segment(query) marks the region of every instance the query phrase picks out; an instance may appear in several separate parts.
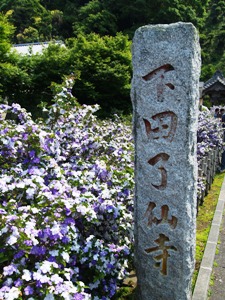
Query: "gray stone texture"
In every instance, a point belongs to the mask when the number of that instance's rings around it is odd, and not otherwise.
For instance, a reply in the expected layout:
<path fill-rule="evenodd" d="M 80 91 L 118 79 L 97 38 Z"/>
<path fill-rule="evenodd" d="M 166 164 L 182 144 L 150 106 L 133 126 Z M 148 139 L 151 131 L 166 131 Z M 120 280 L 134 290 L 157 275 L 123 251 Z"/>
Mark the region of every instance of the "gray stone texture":
<path fill-rule="evenodd" d="M 133 107 L 133 127 L 135 142 L 135 259 L 137 278 L 137 300 L 182 300 L 191 299 L 191 280 L 194 268 L 196 215 L 196 183 L 197 177 L 196 144 L 200 65 L 201 65 L 199 39 L 197 32 L 192 23 L 178 23 L 167 25 L 150 25 L 141 27 L 134 33 L 132 54 L 133 74 L 131 96 Z"/>

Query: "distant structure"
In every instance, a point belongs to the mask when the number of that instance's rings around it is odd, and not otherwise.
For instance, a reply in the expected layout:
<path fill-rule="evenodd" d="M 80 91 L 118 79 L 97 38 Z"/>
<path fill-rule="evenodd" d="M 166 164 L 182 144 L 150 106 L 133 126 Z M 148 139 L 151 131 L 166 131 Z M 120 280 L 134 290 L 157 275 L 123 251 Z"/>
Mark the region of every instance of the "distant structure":
<path fill-rule="evenodd" d="M 203 103 L 203 98 L 202 94 L 204 85 L 204 82 L 200 81 L 199 84 L 199 106 L 200 110 L 201 110 Z"/>
<path fill-rule="evenodd" d="M 56 41 L 52 42 L 52 41 L 50 42 L 39 42 L 33 43 L 15 44 L 13 45 L 13 49 L 16 50 L 17 53 L 24 55 L 30 55 L 40 53 L 42 53 L 44 49 L 46 49 L 49 45 L 51 43 L 56 44 L 60 44 L 64 46 L 66 45 L 61 41 Z"/>
<path fill-rule="evenodd" d="M 209 80 L 205 82 L 202 91 L 202 98 L 204 99 L 205 96 L 209 96 L 210 99 L 209 100 L 212 106 L 218 105 L 225 104 L 225 79 L 221 71 L 217 70 L 214 74 Z"/>

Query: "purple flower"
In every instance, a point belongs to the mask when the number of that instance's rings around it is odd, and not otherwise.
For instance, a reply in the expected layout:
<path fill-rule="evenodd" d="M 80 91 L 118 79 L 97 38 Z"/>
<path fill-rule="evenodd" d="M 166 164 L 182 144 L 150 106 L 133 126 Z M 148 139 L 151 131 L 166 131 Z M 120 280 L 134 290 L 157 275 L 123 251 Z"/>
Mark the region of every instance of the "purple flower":
<path fill-rule="evenodd" d="M 48 259 L 49 262 L 56 262 L 57 261 L 55 257 L 54 256 L 50 256 Z"/>
<path fill-rule="evenodd" d="M 27 286 L 24 290 L 25 295 L 32 295 L 34 291 L 34 290 L 31 286 Z"/>
<path fill-rule="evenodd" d="M 64 220 L 64 224 L 68 225 L 73 224 L 75 224 L 75 220 L 72 218 L 69 217 Z"/>
<path fill-rule="evenodd" d="M 74 294 L 74 298 L 72 299 L 77 300 L 83 300 L 84 298 L 85 297 L 81 294 L 79 293 L 75 293 L 77 294 Z"/>
<path fill-rule="evenodd" d="M 39 289 L 40 288 L 43 286 L 40 280 L 38 280 L 36 281 L 36 285 Z"/>
<path fill-rule="evenodd" d="M 3 272 L 4 276 L 12 275 L 13 273 L 17 271 L 17 267 L 16 266 L 12 264 L 13 265 L 6 266 L 3 268 Z"/>
<path fill-rule="evenodd" d="M 22 138 L 25 142 L 27 140 L 29 135 L 28 136 L 28 132 L 27 134 L 26 132 L 22 134 Z"/>
<path fill-rule="evenodd" d="M 7 212 L 3 209 L 0 208 L 0 214 L 7 214 Z"/>
<path fill-rule="evenodd" d="M 23 279 L 22 281 L 19 277 L 14 283 L 15 286 L 18 287 L 22 286 L 23 282 Z"/>
<path fill-rule="evenodd" d="M 32 150 L 28 153 L 30 157 L 31 158 L 35 157 L 35 152 L 36 151 Z"/>
<path fill-rule="evenodd" d="M 67 217 L 68 216 L 71 214 L 71 210 L 67 208 L 66 208 L 65 212 Z"/>
<path fill-rule="evenodd" d="M 51 191 L 52 194 L 54 195 L 58 194 L 58 190 L 54 188 L 52 188 Z"/>
<path fill-rule="evenodd" d="M 14 255 L 14 259 L 18 259 L 22 257 L 24 255 L 24 251 L 22 250 L 21 250 Z"/>
<path fill-rule="evenodd" d="M 107 266 L 108 269 L 114 269 L 115 266 L 110 263 L 108 263 Z"/>
<path fill-rule="evenodd" d="M 35 255 L 38 256 L 44 255 L 46 252 L 46 248 L 43 246 L 33 246 L 30 252 L 30 253 Z"/>
<path fill-rule="evenodd" d="M 65 235 L 62 239 L 62 243 L 64 244 L 68 244 L 70 241 L 71 240 L 67 237 Z"/>
<path fill-rule="evenodd" d="M 32 246 L 32 241 L 30 240 L 25 240 L 24 243 L 26 246 Z"/>

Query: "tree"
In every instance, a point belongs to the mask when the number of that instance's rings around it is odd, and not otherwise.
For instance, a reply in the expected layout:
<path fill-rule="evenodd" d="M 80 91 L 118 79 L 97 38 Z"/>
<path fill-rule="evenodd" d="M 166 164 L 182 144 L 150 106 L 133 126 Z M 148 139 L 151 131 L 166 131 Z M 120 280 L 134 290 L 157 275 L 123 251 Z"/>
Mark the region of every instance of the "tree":
<path fill-rule="evenodd" d="M 42 102 L 50 103 L 53 96 L 53 93 L 51 89 L 51 83 L 61 83 L 63 79 L 64 75 L 67 75 L 71 73 L 73 69 L 69 64 L 68 49 L 64 46 L 57 44 L 52 43 L 40 54 L 21 56 L 20 60 L 17 63 L 18 68 L 25 73 L 26 73 L 30 80 L 23 84 L 23 89 L 17 90 L 16 95 L 17 97 L 16 102 L 19 102 L 21 106 L 32 112 L 34 117 L 38 117 L 42 111 L 36 107 Z M 11 95 L 14 101 L 15 96 Z"/>
<path fill-rule="evenodd" d="M 121 0 L 103 0 L 106 8 L 110 13 L 115 15 L 117 22 L 118 30 L 129 34 L 130 37 L 132 37 L 135 30 L 139 27 L 148 24 L 164 24 L 178 22 L 178 21 L 191 22 L 197 26 L 201 23 L 205 13 L 205 5 L 208 0 L 203 0 L 202 2 L 198 0 L 154 0 L 156 1 L 148 0 L 129 0 L 125 2 Z"/>
<path fill-rule="evenodd" d="M 9 98 L 11 95 L 15 93 L 15 88 L 22 85 L 25 79 L 26 74 L 17 67 L 15 63 L 17 56 L 10 52 L 11 46 L 10 42 L 10 38 L 14 31 L 14 27 L 9 23 L 6 15 L 0 14 L 0 98 L 5 99 Z"/>
<path fill-rule="evenodd" d="M 37 29 L 33 27 L 29 26 L 29 27 L 24 29 L 23 33 L 20 33 L 16 35 L 18 43 L 24 43 L 35 42 L 39 41 L 39 34 Z"/>
<path fill-rule="evenodd" d="M 6 55 L 10 49 L 11 48 L 10 39 L 14 32 L 14 26 L 9 23 L 6 15 L 4 15 L 0 13 L 0 62 L 2 62 L 6 59 Z"/>
<path fill-rule="evenodd" d="M 72 65 L 80 72 L 80 78 L 75 83 L 73 91 L 78 100 L 82 104 L 93 104 L 98 103 L 104 112 L 112 113 L 115 109 L 127 113 L 131 111 L 130 90 L 131 75 L 132 71 L 131 64 L 131 43 L 128 38 L 121 33 L 116 35 L 115 37 L 106 36 L 102 37 L 94 33 L 87 35 L 80 35 L 75 39 L 71 39 L 68 46 L 71 48 L 70 60 Z"/>
<path fill-rule="evenodd" d="M 94 32 L 101 35 L 115 35 L 117 31 L 116 19 L 115 15 L 112 14 L 107 10 L 105 8 L 102 1 L 98 0 L 91 0 L 85 5 L 80 7 L 78 11 L 78 15 L 77 20 L 73 25 L 73 29 L 75 34 L 81 33 L 88 34 L 92 32 Z"/>
<path fill-rule="evenodd" d="M 212 76 L 215 70 L 219 69 L 223 72 L 225 72 L 225 68 L 223 63 L 225 54 L 225 5 L 224 1 L 218 0 L 210 0 L 208 7 L 208 14 L 205 22 L 204 37 L 201 44 L 202 45 L 203 69 L 203 75 L 206 70 L 212 70 L 212 73 L 209 72 L 207 73 L 208 77 L 204 77 L 202 76 L 205 80 Z M 210 68 L 211 65 L 214 68 Z"/>
<path fill-rule="evenodd" d="M 3 11 L 6 13 L 9 9 L 13 12 L 11 16 L 10 20 L 14 25 L 16 29 L 15 31 L 15 35 L 24 34 L 24 30 L 30 27 L 36 28 L 39 32 L 39 36 L 44 35 L 42 40 L 49 39 L 49 25 L 51 25 L 51 14 L 41 5 L 39 0 L 18 0 L 16 1 L 8 1 L 3 7 Z M 37 17 L 40 20 L 37 23 Z M 16 38 L 14 41 L 16 42 Z M 36 25 L 35 23 L 36 20 Z"/>

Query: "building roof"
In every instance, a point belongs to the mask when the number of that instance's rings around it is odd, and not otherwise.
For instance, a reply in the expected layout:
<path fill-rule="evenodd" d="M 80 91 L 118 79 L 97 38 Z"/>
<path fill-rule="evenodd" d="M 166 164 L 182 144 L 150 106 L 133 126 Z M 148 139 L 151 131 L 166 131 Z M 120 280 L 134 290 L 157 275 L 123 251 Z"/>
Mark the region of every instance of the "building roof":
<path fill-rule="evenodd" d="M 63 42 L 59 41 L 56 41 L 52 42 L 39 42 L 33 43 L 15 44 L 13 45 L 13 49 L 20 54 L 29 55 L 29 54 L 33 54 L 42 53 L 43 50 L 48 47 L 49 43 L 61 44 L 64 45 Z"/>
<path fill-rule="evenodd" d="M 207 81 L 204 83 L 203 91 L 204 90 L 210 87 L 216 83 L 218 82 L 225 86 L 225 79 L 221 71 L 217 70 L 212 77 L 213 78 L 211 78 Z"/>

